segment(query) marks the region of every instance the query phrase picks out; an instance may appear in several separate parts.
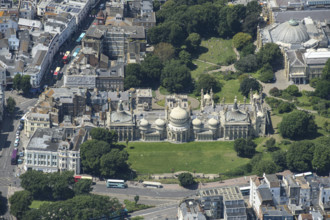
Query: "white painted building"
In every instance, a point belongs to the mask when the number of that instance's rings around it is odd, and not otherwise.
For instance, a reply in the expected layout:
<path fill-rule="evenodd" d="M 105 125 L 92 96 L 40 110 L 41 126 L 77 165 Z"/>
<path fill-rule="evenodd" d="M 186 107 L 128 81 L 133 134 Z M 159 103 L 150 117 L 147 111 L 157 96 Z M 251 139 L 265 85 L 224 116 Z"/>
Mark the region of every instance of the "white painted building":
<path fill-rule="evenodd" d="M 80 174 L 80 151 L 79 146 L 85 141 L 87 137 L 85 129 L 81 128 L 80 129 L 64 128 L 38 128 L 30 139 L 25 151 L 24 169 L 27 170 L 31 169 L 46 172 L 52 172 L 65 171 L 67 170 L 72 171 L 76 174 Z"/>
<path fill-rule="evenodd" d="M 281 203 L 280 192 L 280 181 L 276 175 L 274 174 L 264 174 L 263 176 L 265 181 L 267 184 L 272 194 L 275 205 L 279 205 Z"/>
<path fill-rule="evenodd" d="M 42 23 L 40 21 L 36 20 L 21 18 L 20 18 L 18 22 L 18 25 L 20 30 L 24 29 L 28 29 L 41 30 L 43 27 Z"/>

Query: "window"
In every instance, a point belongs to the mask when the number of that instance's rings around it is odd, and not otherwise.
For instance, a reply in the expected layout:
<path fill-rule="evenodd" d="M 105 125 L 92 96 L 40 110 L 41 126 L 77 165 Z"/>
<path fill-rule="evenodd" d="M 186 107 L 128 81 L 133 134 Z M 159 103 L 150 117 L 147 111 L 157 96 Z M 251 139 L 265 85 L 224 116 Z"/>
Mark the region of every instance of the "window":
<path fill-rule="evenodd" d="M 31 126 L 34 126 L 34 123 L 31 123 Z"/>
<path fill-rule="evenodd" d="M 52 156 L 52 159 L 56 159 L 56 156 Z"/>

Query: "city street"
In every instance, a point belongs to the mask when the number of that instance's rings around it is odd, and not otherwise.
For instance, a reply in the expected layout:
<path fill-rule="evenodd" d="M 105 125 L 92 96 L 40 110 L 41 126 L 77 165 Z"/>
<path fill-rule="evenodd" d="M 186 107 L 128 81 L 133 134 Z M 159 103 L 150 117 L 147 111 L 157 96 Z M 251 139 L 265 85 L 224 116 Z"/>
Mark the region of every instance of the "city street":
<path fill-rule="evenodd" d="M 19 179 L 16 172 L 17 170 L 17 165 L 11 165 L 11 160 L 10 162 L 12 152 L 14 148 L 14 139 L 15 141 L 17 126 L 18 128 L 20 118 L 28 111 L 29 107 L 35 105 L 37 101 L 37 98 L 33 98 L 31 99 L 22 97 L 15 92 L 6 91 L 6 98 L 10 97 L 10 96 L 14 98 L 16 102 L 16 113 L 11 116 L 5 116 L 1 124 L 0 145 L 0 189 L 3 197 L 7 197 L 8 189 L 9 186 L 14 186 L 19 185 Z M 9 219 L 9 214 L 8 209 L 7 212 L 3 214 L 5 218 Z M 19 150 L 22 151 L 22 142 L 19 146 Z"/>

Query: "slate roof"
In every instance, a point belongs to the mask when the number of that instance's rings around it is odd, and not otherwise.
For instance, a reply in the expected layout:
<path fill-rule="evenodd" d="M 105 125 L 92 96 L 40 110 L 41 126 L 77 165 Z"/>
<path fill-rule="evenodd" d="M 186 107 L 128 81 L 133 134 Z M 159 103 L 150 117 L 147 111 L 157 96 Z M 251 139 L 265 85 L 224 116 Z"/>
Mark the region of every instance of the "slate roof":
<path fill-rule="evenodd" d="M 289 19 L 301 20 L 307 17 L 309 17 L 315 21 L 323 21 L 327 19 L 330 19 L 330 15 L 329 10 L 306 10 L 302 11 L 288 11 L 278 12 L 274 12 L 275 22 L 280 23 L 281 23 L 291 20 Z"/>
<path fill-rule="evenodd" d="M 258 193 L 260 196 L 262 201 L 272 201 L 272 195 L 269 188 L 261 188 L 257 189 Z"/>

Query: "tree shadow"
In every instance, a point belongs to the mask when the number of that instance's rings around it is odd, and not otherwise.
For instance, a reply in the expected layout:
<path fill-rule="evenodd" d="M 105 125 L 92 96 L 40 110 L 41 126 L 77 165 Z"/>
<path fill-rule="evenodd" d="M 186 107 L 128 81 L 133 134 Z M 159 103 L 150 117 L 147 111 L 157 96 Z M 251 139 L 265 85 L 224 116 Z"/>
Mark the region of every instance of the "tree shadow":
<path fill-rule="evenodd" d="M 210 50 L 209 49 L 205 47 L 201 46 L 199 46 L 197 50 L 196 50 L 192 53 L 191 54 L 193 59 L 197 59 L 201 54 L 206 53 Z"/>
<path fill-rule="evenodd" d="M 200 184 L 196 182 L 196 183 L 193 184 L 188 186 L 184 186 L 183 188 L 191 190 L 195 190 L 198 189 L 199 185 Z"/>
<path fill-rule="evenodd" d="M 1 203 L 0 210 L 0 215 L 5 215 L 7 213 L 8 209 L 8 204 L 7 206 L 8 202 L 8 199 L 6 197 L 2 196 L 0 196 L 0 205 Z"/>

